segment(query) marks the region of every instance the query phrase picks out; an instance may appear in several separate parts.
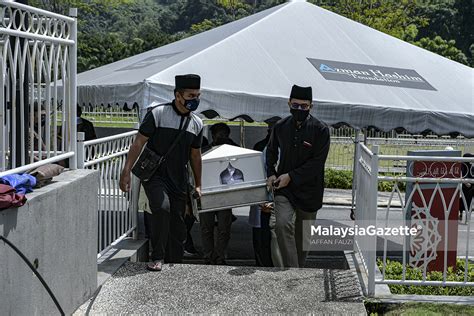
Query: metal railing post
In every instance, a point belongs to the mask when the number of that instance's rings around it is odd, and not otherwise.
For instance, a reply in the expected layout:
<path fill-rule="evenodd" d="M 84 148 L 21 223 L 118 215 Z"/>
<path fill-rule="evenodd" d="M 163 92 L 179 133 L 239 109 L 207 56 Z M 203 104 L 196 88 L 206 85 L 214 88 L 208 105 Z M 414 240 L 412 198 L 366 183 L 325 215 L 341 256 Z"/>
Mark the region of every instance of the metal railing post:
<path fill-rule="evenodd" d="M 244 148 L 245 148 L 245 122 L 243 118 L 241 118 L 240 121 L 240 146 Z"/>
<path fill-rule="evenodd" d="M 357 178 L 358 168 L 357 168 L 359 156 L 359 151 L 360 133 L 360 129 L 355 129 L 354 148 L 353 172 L 352 187 L 352 192 L 351 213 L 351 219 L 355 219 L 355 213 L 354 215 L 355 207 L 355 199 L 357 187 Z"/>
<path fill-rule="evenodd" d="M 85 143 L 84 145 L 85 137 L 85 133 L 83 132 L 78 132 L 77 135 L 77 168 L 80 169 L 84 169 L 85 162 L 86 158 L 85 153 Z"/>
<path fill-rule="evenodd" d="M 74 42 L 69 55 L 70 71 L 70 81 L 69 86 L 70 92 L 69 96 L 70 96 L 69 104 L 70 110 L 70 116 L 69 120 L 70 124 L 70 147 L 73 151 L 77 151 L 77 141 L 76 137 L 77 127 L 76 121 L 77 113 L 77 8 L 71 8 L 69 14 L 69 15 L 75 19 L 71 26 L 71 37 Z M 77 169 L 77 157 L 70 157 L 70 169 Z"/>
<path fill-rule="evenodd" d="M 372 149 L 373 154 L 371 158 L 371 171 L 369 187 L 369 208 L 368 212 L 367 225 L 376 225 L 377 206 L 378 186 L 378 170 L 379 164 L 378 157 L 379 149 L 378 145 L 374 145 Z M 372 298 L 375 294 L 375 283 L 376 261 L 376 236 L 370 236 L 368 243 L 369 248 L 367 261 L 368 277 L 368 296 Z"/>
<path fill-rule="evenodd" d="M 139 214 L 138 210 L 139 206 L 139 199 L 141 184 L 139 179 L 132 174 L 131 175 L 131 182 L 132 180 L 131 187 L 131 194 L 130 209 L 132 216 L 132 226 L 136 228 L 133 231 L 132 238 L 135 240 L 139 239 L 138 238 L 138 230 Z M 135 122 L 134 127 L 135 130 L 139 130 L 140 124 Z"/>
<path fill-rule="evenodd" d="M 132 235 L 133 239 L 138 239 L 138 218 L 139 220 L 138 212 L 138 208 L 140 189 L 140 180 L 132 174 L 131 177 L 131 195 L 130 210 L 132 215 L 132 219 L 133 221 L 132 226 L 135 227 L 135 228 Z"/>

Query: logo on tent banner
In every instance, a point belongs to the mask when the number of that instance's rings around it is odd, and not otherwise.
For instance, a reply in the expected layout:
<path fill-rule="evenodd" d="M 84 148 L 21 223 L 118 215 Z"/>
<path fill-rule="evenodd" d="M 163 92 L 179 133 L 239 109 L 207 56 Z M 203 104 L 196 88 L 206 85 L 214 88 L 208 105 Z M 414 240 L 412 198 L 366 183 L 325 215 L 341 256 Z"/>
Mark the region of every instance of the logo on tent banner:
<path fill-rule="evenodd" d="M 307 58 L 311 63 L 326 80 L 349 82 L 397 87 L 427 90 L 432 90 L 436 91 L 436 89 L 431 85 L 420 75 L 414 70 L 408 69 L 385 67 L 372 65 L 348 63 L 335 61 Z"/>

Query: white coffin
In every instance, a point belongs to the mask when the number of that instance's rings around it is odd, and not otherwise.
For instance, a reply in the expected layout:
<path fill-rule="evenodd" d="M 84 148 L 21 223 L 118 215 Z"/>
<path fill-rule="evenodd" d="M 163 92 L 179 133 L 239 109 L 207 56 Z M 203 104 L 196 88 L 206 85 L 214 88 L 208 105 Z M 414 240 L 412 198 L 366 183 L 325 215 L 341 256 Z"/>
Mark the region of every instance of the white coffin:
<path fill-rule="evenodd" d="M 198 212 L 202 212 L 219 210 L 264 203 L 267 202 L 269 197 L 266 186 L 266 175 L 264 171 L 264 164 L 261 152 L 229 145 L 222 145 L 212 149 L 204 154 L 202 158 L 203 167 L 202 172 L 202 195 Z"/>

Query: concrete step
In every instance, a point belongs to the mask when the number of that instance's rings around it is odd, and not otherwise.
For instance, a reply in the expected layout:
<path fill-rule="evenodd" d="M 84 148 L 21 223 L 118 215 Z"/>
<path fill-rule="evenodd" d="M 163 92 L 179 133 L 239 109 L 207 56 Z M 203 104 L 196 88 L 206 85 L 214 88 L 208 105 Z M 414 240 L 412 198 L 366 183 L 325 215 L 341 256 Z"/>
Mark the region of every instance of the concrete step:
<path fill-rule="evenodd" d="M 148 240 L 143 239 L 139 240 L 135 240 L 131 238 L 125 238 L 98 259 L 98 288 L 102 285 L 116 272 L 128 261 L 137 262 L 142 262 L 148 260 Z"/>

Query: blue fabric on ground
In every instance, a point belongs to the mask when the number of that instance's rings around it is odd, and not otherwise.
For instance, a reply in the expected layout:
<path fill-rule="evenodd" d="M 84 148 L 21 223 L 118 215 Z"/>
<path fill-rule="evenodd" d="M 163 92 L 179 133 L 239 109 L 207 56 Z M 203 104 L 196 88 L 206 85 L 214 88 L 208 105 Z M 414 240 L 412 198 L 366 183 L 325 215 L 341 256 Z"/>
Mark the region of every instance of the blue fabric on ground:
<path fill-rule="evenodd" d="M 14 188 L 18 194 L 23 194 L 23 195 L 27 193 L 33 192 L 33 189 L 36 185 L 36 178 L 28 174 L 11 174 L 13 175 L 8 175 L 1 177 L 0 178 L 0 183 L 9 185 Z"/>

